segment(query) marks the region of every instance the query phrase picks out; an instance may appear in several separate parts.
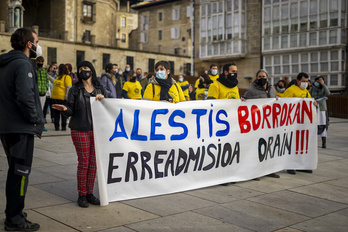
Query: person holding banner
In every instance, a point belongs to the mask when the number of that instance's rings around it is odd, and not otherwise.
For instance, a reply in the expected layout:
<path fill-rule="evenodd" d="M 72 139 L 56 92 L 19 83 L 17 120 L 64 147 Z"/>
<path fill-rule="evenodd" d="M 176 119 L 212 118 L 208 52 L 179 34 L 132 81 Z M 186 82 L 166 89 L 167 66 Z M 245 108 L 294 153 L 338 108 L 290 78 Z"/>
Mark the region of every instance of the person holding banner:
<path fill-rule="evenodd" d="M 198 86 L 196 90 L 196 95 L 195 99 L 198 100 L 206 100 L 208 96 L 208 92 L 210 84 L 213 83 L 213 82 L 207 74 L 204 73 L 200 75 L 199 82 Z"/>
<path fill-rule="evenodd" d="M 309 77 L 307 73 L 302 72 L 298 74 L 296 81 L 296 83 L 287 88 L 284 93 L 283 97 L 286 98 L 292 97 L 299 98 L 311 98 L 311 96 L 308 90 L 307 91 Z M 296 170 L 287 170 L 288 173 L 294 175 L 296 174 Z M 308 173 L 312 173 L 314 171 L 310 170 L 297 170 L 300 171 Z M 317 104 L 315 101 L 314 103 L 315 107 Z"/>
<path fill-rule="evenodd" d="M 143 92 L 142 87 L 140 83 L 137 79 L 137 73 L 132 70 L 128 72 L 128 77 L 127 75 L 128 80 L 129 81 L 125 82 L 122 90 L 122 97 L 126 99 L 135 99 L 139 100 L 142 98 Z"/>
<path fill-rule="evenodd" d="M 246 91 L 244 96 L 242 96 L 241 100 L 244 101 L 248 99 L 270 98 L 274 98 L 278 99 L 278 97 L 276 91 L 273 86 L 269 84 L 268 79 L 269 81 L 269 76 L 267 71 L 263 69 L 260 69 L 256 74 L 256 78 L 251 87 Z M 281 177 L 276 173 L 272 173 L 266 176 L 270 177 L 277 178 Z M 258 178 L 253 179 L 258 181 L 261 179 L 259 178 Z"/>
<path fill-rule="evenodd" d="M 237 77 L 237 67 L 235 63 L 228 63 L 223 66 L 223 72 L 224 73 L 220 74 L 219 78 L 210 85 L 208 93 L 208 99 L 240 99 L 239 90 L 237 86 L 238 82 Z"/>
<path fill-rule="evenodd" d="M 329 89 L 327 87 L 324 82 L 324 77 L 320 76 L 315 79 L 315 81 L 312 87 L 309 91 L 313 98 L 317 100 L 318 102 L 319 107 L 317 107 L 318 125 L 318 137 L 322 137 L 322 148 L 326 148 L 326 143 L 327 131 L 329 124 L 329 118 L 328 114 L 326 101 L 327 97 L 331 94 Z"/>
<path fill-rule="evenodd" d="M 52 108 L 63 112 L 66 116 L 72 116 L 69 125 L 71 129 L 71 136 L 77 153 L 78 159 L 77 177 L 79 198 L 77 202 L 80 207 L 88 207 L 89 204 L 100 205 L 100 201 L 93 194 L 94 183 L 96 174 L 96 162 L 94 142 L 93 131 L 93 126 L 90 101 L 90 97 L 95 97 L 95 99 L 100 101 L 103 100 L 107 93 L 98 81 L 94 67 L 89 61 L 82 61 L 77 68 L 79 81 L 69 90 L 67 105 L 56 104 L 51 106 Z"/>
<path fill-rule="evenodd" d="M 171 64 L 167 61 L 158 61 L 155 65 L 156 76 L 149 79 L 149 82 L 145 90 L 143 98 L 148 100 L 159 101 L 166 101 L 171 103 L 175 103 L 185 101 L 185 97 L 181 88 L 171 76 Z"/>

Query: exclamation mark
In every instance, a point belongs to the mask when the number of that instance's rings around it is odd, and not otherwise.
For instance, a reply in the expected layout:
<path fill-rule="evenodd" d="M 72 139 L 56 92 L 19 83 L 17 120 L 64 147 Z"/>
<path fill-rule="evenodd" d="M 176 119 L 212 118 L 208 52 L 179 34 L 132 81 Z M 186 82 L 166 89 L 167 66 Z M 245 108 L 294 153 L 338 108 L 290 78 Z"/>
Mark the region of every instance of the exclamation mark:
<path fill-rule="evenodd" d="M 308 150 L 309 140 L 309 130 L 306 130 L 306 154 L 308 154 Z"/>
<path fill-rule="evenodd" d="M 299 146 L 299 141 L 300 131 L 298 130 L 296 130 L 296 154 L 298 154 Z"/>
<path fill-rule="evenodd" d="M 305 143 L 304 138 L 305 130 L 301 130 L 301 154 L 303 154 L 304 146 L 304 141 Z"/>

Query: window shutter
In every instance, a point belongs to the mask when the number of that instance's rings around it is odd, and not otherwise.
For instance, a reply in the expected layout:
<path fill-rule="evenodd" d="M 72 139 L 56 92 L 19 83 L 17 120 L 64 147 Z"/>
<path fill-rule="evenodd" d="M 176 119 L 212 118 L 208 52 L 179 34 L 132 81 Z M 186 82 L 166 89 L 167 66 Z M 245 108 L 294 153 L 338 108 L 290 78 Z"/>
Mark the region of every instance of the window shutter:
<path fill-rule="evenodd" d="M 171 28 L 171 37 L 172 39 L 175 38 L 175 28 Z"/>

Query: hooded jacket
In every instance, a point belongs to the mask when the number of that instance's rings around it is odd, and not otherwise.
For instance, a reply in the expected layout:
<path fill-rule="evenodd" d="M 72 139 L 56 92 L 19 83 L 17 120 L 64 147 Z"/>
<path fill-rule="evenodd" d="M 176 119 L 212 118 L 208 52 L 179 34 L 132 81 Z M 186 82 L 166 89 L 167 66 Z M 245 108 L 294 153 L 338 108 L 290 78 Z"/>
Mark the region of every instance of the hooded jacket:
<path fill-rule="evenodd" d="M 265 90 L 264 87 L 259 85 L 254 81 L 252 84 L 252 85 L 246 92 L 244 96 L 245 98 L 250 99 L 269 98 L 275 98 L 277 95 L 275 90 L 273 86 L 269 84 L 267 84 L 267 88 Z"/>
<path fill-rule="evenodd" d="M 0 56 L 0 130 L 0 134 L 10 134 L 14 133 L 25 134 L 33 134 L 40 137 L 42 133 L 44 125 L 44 119 L 39 97 L 37 82 L 37 74 L 30 60 L 22 51 L 16 50 L 12 50 L 8 53 Z"/>
<path fill-rule="evenodd" d="M 113 83 L 111 77 L 112 76 L 108 73 L 102 73 L 100 81 L 100 83 L 104 88 L 105 89 L 107 94 L 107 98 L 117 98 L 117 92 L 116 87 Z M 116 84 L 117 86 L 117 83 Z"/>

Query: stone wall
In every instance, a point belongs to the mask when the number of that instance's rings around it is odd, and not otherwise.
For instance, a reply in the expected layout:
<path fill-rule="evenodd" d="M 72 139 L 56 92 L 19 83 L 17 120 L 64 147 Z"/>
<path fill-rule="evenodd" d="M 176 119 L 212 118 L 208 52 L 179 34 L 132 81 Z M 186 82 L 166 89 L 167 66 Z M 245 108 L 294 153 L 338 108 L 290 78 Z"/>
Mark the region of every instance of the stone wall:
<path fill-rule="evenodd" d="M 47 47 L 52 47 L 57 49 L 57 63 L 71 63 L 73 67 L 73 71 L 76 71 L 76 51 L 85 51 L 85 59 L 93 63 L 99 77 L 104 71 L 102 65 L 102 58 L 103 54 L 110 54 L 110 62 L 118 64 L 123 70 L 126 64 L 126 57 L 129 56 L 134 57 L 134 69 L 141 68 L 144 72 L 148 72 L 148 62 L 150 58 L 155 60 L 155 62 L 162 60 L 174 61 L 175 65 L 175 74 L 180 74 L 180 66 L 191 61 L 186 57 L 155 53 L 137 51 L 131 50 L 111 48 L 104 46 L 95 46 L 79 43 L 43 38 L 38 37 L 40 41 L 39 43 L 43 50 L 43 56 L 45 60 L 44 66 L 47 67 Z M 4 49 L 6 53 L 12 49 L 10 45 L 10 33 L 0 33 L 0 51 Z"/>
<path fill-rule="evenodd" d="M 136 48 L 144 51 L 159 52 L 163 53 L 174 54 L 174 49 L 177 48 L 179 53 L 179 55 L 190 56 L 191 52 L 190 25 L 190 19 L 186 13 L 187 8 L 190 4 L 190 0 L 184 0 L 180 1 L 176 1 L 171 3 L 144 8 L 138 10 L 139 19 L 139 23 L 141 23 L 141 16 L 145 15 L 149 15 L 149 21 L 148 30 L 144 31 L 139 28 L 135 33 L 132 33 L 131 41 L 136 40 L 133 36 L 138 38 L 137 40 L 140 41 L 140 33 L 147 32 L 148 36 L 148 41 L 144 43 L 140 43 Z M 171 28 L 176 27 L 180 28 L 180 34 L 179 38 L 175 39 L 171 39 Z M 172 20 L 172 10 L 180 8 L 180 15 L 179 20 Z M 160 29 L 162 32 L 162 40 L 158 40 L 158 36 Z M 162 15 L 162 21 L 159 21 L 158 16 L 161 11 Z"/>

